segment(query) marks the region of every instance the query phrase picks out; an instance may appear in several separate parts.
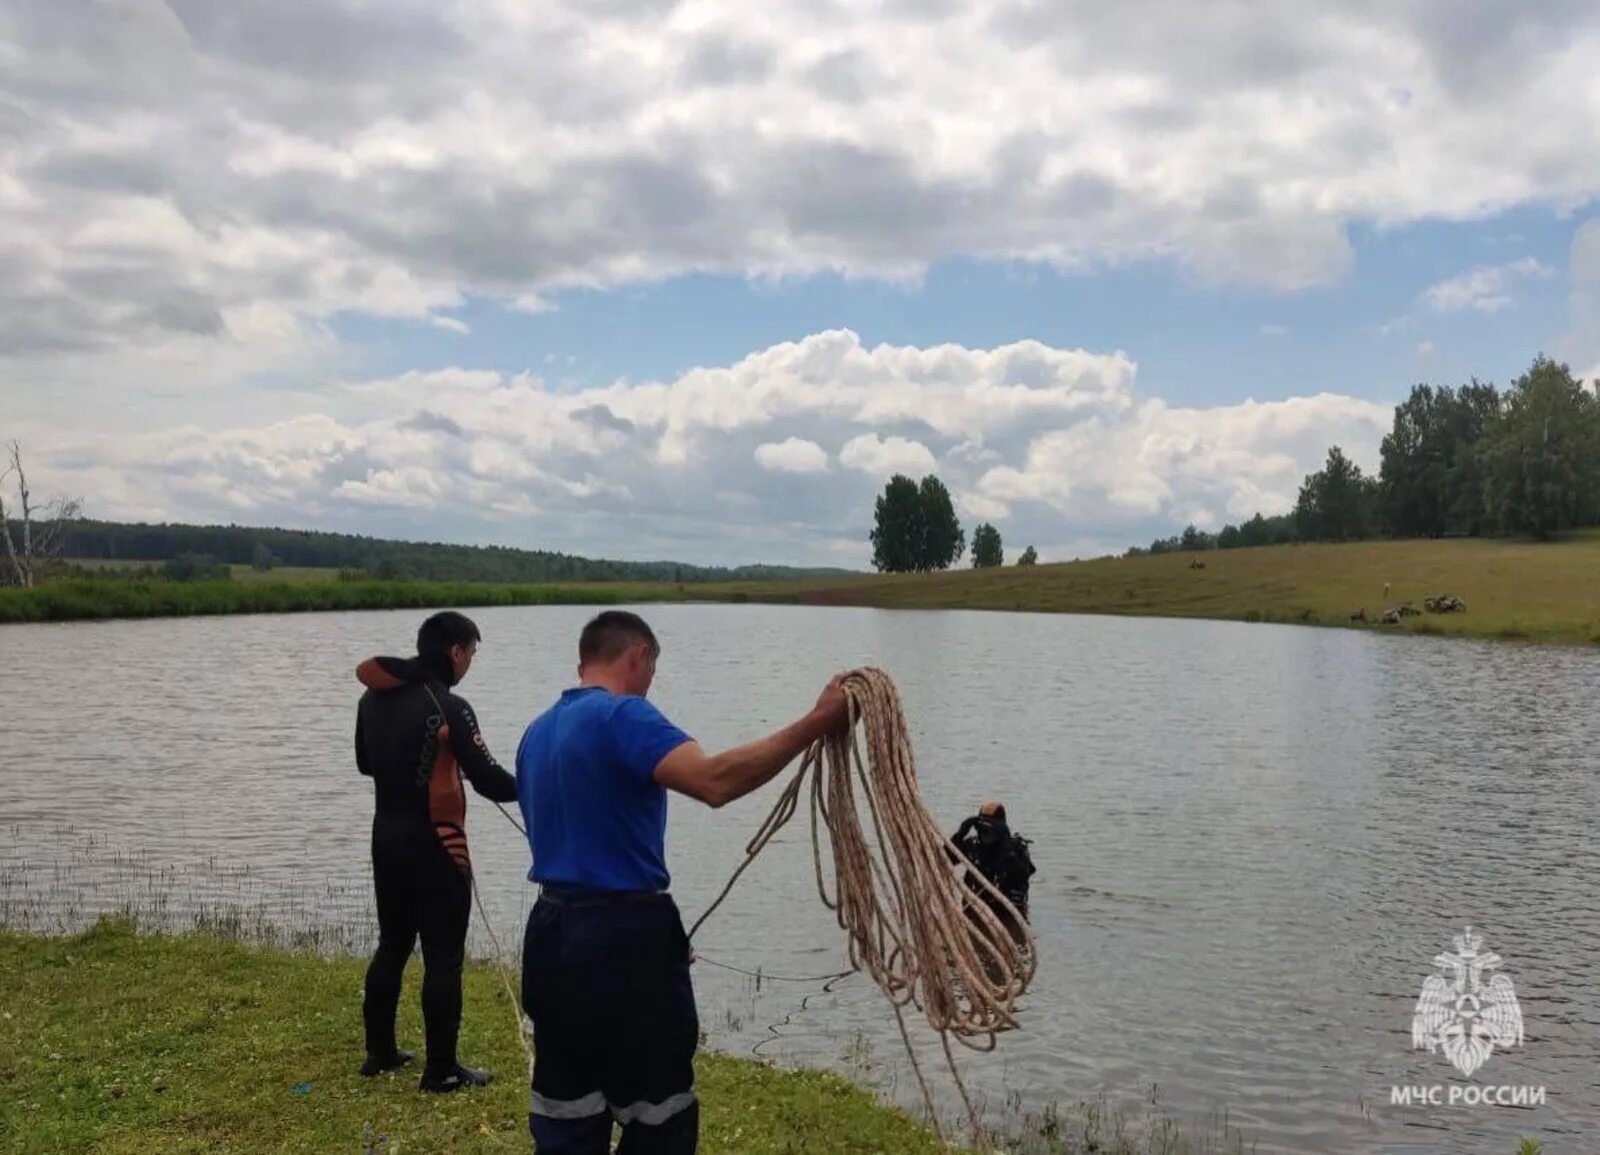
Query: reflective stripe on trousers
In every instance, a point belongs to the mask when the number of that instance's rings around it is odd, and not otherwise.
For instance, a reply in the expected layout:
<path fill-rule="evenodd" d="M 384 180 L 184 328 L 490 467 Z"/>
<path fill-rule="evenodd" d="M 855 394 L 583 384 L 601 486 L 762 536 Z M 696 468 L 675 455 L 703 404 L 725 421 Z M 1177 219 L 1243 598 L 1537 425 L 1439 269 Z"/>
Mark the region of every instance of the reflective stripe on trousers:
<path fill-rule="evenodd" d="M 558 1120 L 574 1120 L 585 1119 L 609 1112 L 617 1122 L 623 1124 L 638 1123 L 648 1126 L 659 1126 L 696 1103 L 696 1095 L 692 1090 L 671 1096 L 659 1103 L 640 1101 L 624 1106 L 608 1103 L 603 1094 L 597 1091 L 576 1100 L 561 1100 L 549 1099 L 533 1091 L 530 1096 L 530 1114 Z"/>

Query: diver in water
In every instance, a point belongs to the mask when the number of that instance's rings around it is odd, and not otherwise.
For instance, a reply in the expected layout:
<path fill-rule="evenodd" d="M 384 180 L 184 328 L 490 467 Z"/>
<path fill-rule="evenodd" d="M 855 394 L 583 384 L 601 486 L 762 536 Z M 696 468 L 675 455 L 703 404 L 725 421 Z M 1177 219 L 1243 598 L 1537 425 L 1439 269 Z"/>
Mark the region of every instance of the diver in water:
<path fill-rule="evenodd" d="M 490 1083 L 491 1074 L 460 1065 L 456 1052 L 462 1006 L 462 971 L 471 901 L 471 864 L 464 827 L 466 798 L 462 776 L 480 796 L 506 803 L 517 800 L 515 779 L 490 754 L 470 705 L 451 689 L 468 673 L 481 636 L 473 621 L 456 612 L 431 616 L 419 629 L 416 658 L 373 657 L 361 663 L 356 674 L 366 688 L 357 710 L 355 753 L 359 772 L 374 779 L 376 808 L 370 845 L 380 938 L 366 975 L 363 1014 L 367 1056 L 360 1073 L 367 1077 L 407 1065 L 414 1056 L 396 1045 L 395 1020 L 405 966 L 420 935 L 424 972 L 422 992 L 427 1057 L 418 1089 L 439 1093 Z"/>
<path fill-rule="evenodd" d="M 1029 852 L 1029 840 L 1013 832 L 1008 825 L 1005 808 L 999 801 L 988 801 L 981 806 L 978 814 L 965 818 L 952 839 L 958 849 L 1012 903 L 1025 922 L 1028 917 L 1028 904 L 1030 880 L 1036 869 Z M 1006 915 L 1002 907 L 992 896 L 969 880 L 970 884 L 998 914 Z"/>

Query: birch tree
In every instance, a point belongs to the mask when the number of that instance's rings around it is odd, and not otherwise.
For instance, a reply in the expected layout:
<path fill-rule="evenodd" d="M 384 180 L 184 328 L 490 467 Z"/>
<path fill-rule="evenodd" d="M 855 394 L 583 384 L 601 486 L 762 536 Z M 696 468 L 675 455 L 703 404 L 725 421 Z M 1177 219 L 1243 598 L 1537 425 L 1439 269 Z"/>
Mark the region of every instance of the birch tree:
<path fill-rule="evenodd" d="M 59 556 L 65 530 L 70 523 L 81 517 L 82 503 L 79 499 L 57 498 L 42 505 L 36 504 L 30 489 L 19 443 L 14 441 L 9 445 L 6 466 L 0 474 L 0 536 L 3 540 L 5 566 L 0 571 L 0 583 L 30 588 L 36 584 L 42 563 Z M 6 499 L 8 488 L 13 486 L 17 496 L 16 508 L 8 507 Z"/>

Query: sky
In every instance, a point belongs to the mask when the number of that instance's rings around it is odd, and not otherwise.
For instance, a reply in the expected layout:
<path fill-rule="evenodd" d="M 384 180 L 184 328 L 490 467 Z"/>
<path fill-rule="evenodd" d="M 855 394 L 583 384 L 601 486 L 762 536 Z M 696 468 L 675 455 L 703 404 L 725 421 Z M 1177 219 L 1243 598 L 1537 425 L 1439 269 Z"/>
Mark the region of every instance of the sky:
<path fill-rule="evenodd" d="M 1416 384 L 1510 383 L 1541 352 L 1600 377 L 1600 7 L 1588 0 L 1383 0 L 1111 4 L 1059 0 L 777 0 L 761 5 L 690 0 L 0 0 L 0 439 L 21 441 L 36 495 L 75 494 L 94 517 L 289 526 L 709 564 L 871 565 L 872 504 L 894 472 L 944 479 L 966 529 L 993 522 L 1011 560 L 1029 543 L 1044 562 L 1109 553 L 1181 530 L 1283 512 L 1333 443 L 1371 471 L 1395 404 Z"/>

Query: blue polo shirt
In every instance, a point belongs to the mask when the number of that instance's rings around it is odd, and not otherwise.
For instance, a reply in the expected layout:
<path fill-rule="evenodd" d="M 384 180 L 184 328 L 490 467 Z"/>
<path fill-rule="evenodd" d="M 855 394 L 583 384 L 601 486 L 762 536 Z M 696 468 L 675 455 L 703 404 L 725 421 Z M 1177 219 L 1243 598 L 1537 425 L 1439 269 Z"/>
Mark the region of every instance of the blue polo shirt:
<path fill-rule="evenodd" d="M 651 777 L 662 757 L 691 739 L 643 697 L 615 695 L 603 687 L 578 687 L 565 691 L 556 703 L 527 726 L 516 755 L 517 793 L 532 852 L 530 881 L 611 891 L 666 890 L 670 882 L 664 855 L 667 791 Z"/>

